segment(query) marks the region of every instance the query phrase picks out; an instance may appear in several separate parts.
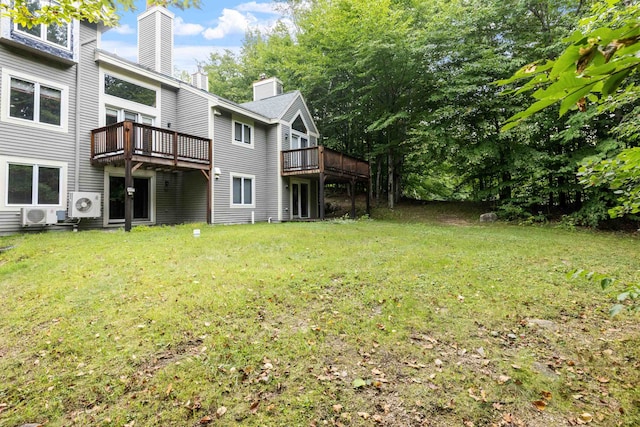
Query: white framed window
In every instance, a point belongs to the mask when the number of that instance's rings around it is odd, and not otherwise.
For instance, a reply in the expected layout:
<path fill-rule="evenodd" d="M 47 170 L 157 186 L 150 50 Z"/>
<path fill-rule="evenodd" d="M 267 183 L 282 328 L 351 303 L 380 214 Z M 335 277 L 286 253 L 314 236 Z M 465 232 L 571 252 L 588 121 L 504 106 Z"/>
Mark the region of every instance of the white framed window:
<path fill-rule="evenodd" d="M 254 128 L 253 124 L 233 119 L 232 142 L 234 143 L 232 144 L 253 148 L 254 144 Z"/>
<path fill-rule="evenodd" d="M 52 206 L 62 208 L 66 207 L 67 189 L 67 173 L 68 167 L 67 163 L 63 162 L 4 156 L 0 156 L 0 190 L 3 194 L 0 200 L 0 208 L 5 210 L 31 206 Z"/>
<path fill-rule="evenodd" d="M 8 122 L 43 128 L 67 133 L 68 125 L 68 105 L 69 91 L 68 87 L 58 83 L 39 78 L 23 73 L 3 68 L 2 75 L 2 120 Z"/>
<path fill-rule="evenodd" d="M 230 202 L 232 207 L 255 207 L 255 176 L 253 175 L 240 174 L 230 173 L 231 183 L 231 198 Z"/>
<path fill-rule="evenodd" d="M 156 107 L 157 99 L 157 90 L 137 84 L 110 74 L 104 73 L 104 85 L 103 89 L 105 94 L 133 102 L 151 107 Z"/>
<path fill-rule="evenodd" d="M 105 125 L 114 124 L 126 120 L 132 121 L 132 122 L 145 124 L 150 125 L 154 125 L 155 118 L 138 112 L 128 110 L 121 108 L 106 106 L 105 109 Z"/>
<path fill-rule="evenodd" d="M 41 24 L 35 25 L 30 28 L 14 22 L 14 31 L 26 35 L 39 41 L 69 50 L 71 49 L 71 30 L 73 23 L 51 24 Z M 26 0 L 25 5 L 31 14 L 35 14 L 37 10 L 41 8 L 44 2 L 37 0 Z"/>
<path fill-rule="evenodd" d="M 100 107 L 100 121 L 102 126 L 128 120 L 138 123 L 153 125 L 161 123 L 160 110 L 157 106 L 161 104 L 160 88 L 138 80 L 130 76 L 126 76 L 110 71 L 101 70 Z"/>

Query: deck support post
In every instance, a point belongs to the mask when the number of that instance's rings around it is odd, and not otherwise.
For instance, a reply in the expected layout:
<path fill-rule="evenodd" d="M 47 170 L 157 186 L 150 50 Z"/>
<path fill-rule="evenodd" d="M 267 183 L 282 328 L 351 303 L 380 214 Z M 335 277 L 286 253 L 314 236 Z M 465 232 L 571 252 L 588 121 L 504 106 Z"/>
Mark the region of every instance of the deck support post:
<path fill-rule="evenodd" d="M 322 171 L 319 175 L 319 218 L 322 220 L 326 219 L 325 218 L 325 206 L 324 195 L 325 179 L 325 175 Z"/>
<path fill-rule="evenodd" d="M 134 193 L 130 190 L 134 188 L 132 162 L 133 150 L 132 152 L 131 138 L 133 131 L 132 122 L 128 121 L 125 121 L 124 126 L 124 146 L 125 168 L 125 195 L 124 193 L 125 224 L 124 228 L 125 232 L 130 232 L 132 227 L 133 211 L 133 201 Z"/>
<path fill-rule="evenodd" d="M 351 219 L 355 219 L 356 217 L 356 181 L 355 179 L 351 179 L 350 183 L 351 203 L 351 208 L 350 215 Z"/>
<path fill-rule="evenodd" d="M 212 202 L 211 191 L 212 191 L 211 184 L 211 170 L 207 171 L 201 170 L 201 172 L 207 181 L 206 208 L 206 213 L 207 217 L 206 222 L 209 226 L 211 223 Z"/>

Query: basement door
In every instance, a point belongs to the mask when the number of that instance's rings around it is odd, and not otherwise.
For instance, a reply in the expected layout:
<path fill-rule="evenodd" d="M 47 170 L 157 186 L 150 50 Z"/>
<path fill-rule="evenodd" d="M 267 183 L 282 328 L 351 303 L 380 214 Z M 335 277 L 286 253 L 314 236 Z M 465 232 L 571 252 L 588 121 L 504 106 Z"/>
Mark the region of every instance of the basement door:
<path fill-rule="evenodd" d="M 292 204 L 292 216 L 294 219 L 309 218 L 309 182 L 292 182 L 291 184 L 292 192 L 291 190 Z"/>
<path fill-rule="evenodd" d="M 124 206 L 125 202 L 125 178 L 120 176 L 112 176 L 109 177 L 109 223 L 124 222 L 125 214 Z M 133 221 L 150 221 L 150 178 L 144 177 L 140 178 L 134 177 L 134 185 L 135 191 L 133 201 Z"/>

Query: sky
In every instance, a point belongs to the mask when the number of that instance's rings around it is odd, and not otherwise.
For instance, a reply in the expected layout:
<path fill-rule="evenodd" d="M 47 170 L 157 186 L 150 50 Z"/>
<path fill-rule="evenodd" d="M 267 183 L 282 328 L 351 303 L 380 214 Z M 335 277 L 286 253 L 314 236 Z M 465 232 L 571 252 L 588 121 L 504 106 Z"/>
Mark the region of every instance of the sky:
<path fill-rule="evenodd" d="M 282 3 L 266 0 L 201 0 L 200 9 L 193 8 L 182 10 L 175 8 L 168 8 L 175 14 L 174 25 L 174 68 L 180 71 L 196 72 L 198 62 L 207 61 L 211 52 L 229 50 L 239 53 L 247 29 L 269 29 L 280 19 L 287 21 L 282 12 Z M 102 49 L 133 61 L 137 61 L 137 17 L 146 9 L 146 1 L 136 0 L 136 10 L 132 12 L 120 13 L 120 27 L 110 29 L 102 35 Z"/>

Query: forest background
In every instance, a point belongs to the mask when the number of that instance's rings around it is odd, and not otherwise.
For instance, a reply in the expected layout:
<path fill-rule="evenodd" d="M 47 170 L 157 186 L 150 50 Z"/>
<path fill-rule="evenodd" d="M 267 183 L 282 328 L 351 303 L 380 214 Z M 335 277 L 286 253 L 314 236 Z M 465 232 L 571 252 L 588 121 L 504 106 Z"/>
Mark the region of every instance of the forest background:
<path fill-rule="evenodd" d="M 262 75 L 279 77 L 287 90 L 299 89 L 304 95 L 322 135 L 321 144 L 370 161 L 372 166 L 372 195 L 377 204 L 392 207 L 401 199 L 491 201 L 504 219 L 527 218 L 532 221 L 559 219 L 570 225 L 598 226 L 609 219 L 610 210 L 619 204 L 621 190 L 605 180 L 584 178 L 585 169 L 637 145 L 640 109 L 635 89 L 637 65 L 624 74 L 624 87 L 619 90 L 620 78 L 613 89 L 626 93 L 604 107 L 587 107 L 607 99 L 596 86 L 590 95 L 573 104 L 548 102 L 543 110 L 508 130 L 503 129 L 509 118 L 532 106 L 531 94 L 518 90 L 518 79 L 508 79 L 534 61 L 559 58 L 570 45 L 578 46 L 579 36 L 599 25 L 620 26 L 625 19 L 637 22 L 638 5 L 634 1 L 545 0 L 310 0 L 288 0 L 279 3 L 290 11 L 296 30 L 281 24 L 268 33 L 248 32 L 240 52 L 213 53 L 203 67 L 209 75 L 211 92 L 238 102 L 251 101 L 251 84 Z M 631 208 L 617 214 L 637 221 Z M 558 114 L 579 108 L 583 113 Z M 528 88 L 537 89 L 535 80 Z M 538 86 L 549 86 L 548 79 Z"/>

